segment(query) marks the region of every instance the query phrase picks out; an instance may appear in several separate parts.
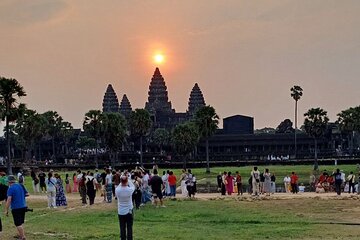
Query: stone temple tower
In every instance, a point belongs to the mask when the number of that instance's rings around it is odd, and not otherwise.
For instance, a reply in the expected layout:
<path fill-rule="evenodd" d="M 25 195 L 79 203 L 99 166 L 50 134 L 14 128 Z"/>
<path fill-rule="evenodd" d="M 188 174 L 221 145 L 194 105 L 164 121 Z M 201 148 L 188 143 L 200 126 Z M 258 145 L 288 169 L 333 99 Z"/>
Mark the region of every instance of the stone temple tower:
<path fill-rule="evenodd" d="M 103 112 L 119 112 L 119 104 L 117 96 L 111 84 L 109 84 L 105 93 L 103 100 Z"/>
<path fill-rule="evenodd" d="M 190 96 L 188 104 L 188 113 L 190 116 L 194 115 L 197 110 L 202 107 L 206 105 L 205 102 L 202 92 L 197 83 L 196 82 L 190 94 Z"/>
<path fill-rule="evenodd" d="M 130 102 L 127 97 L 126 94 L 124 94 L 122 100 L 120 104 L 120 113 L 126 117 L 129 117 L 132 111 L 132 108 Z"/>
<path fill-rule="evenodd" d="M 159 68 L 156 68 L 153 76 L 150 83 L 148 95 L 148 101 L 145 105 L 145 109 L 149 111 L 150 113 L 154 114 L 159 112 L 166 113 L 175 112 L 172 108 L 171 103 L 168 99 L 168 94 L 164 79 L 161 74 Z"/>

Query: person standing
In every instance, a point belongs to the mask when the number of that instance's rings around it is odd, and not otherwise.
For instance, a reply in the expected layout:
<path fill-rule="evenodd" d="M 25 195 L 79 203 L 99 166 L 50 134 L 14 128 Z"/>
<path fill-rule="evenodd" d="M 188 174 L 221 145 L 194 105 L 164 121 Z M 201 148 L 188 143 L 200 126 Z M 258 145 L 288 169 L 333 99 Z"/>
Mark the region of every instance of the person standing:
<path fill-rule="evenodd" d="M 55 173 L 56 183 L 56 205 L 57 207 L 62 206 L 67 206 L 67 202 L 64 190 L 63 183 L 63 182 L 59 174 L 57 173 Z"/>
<path fill-rule="evenodd" d="M 112 201 L 112 183 L 113 185 L 112 179 L 112 175 L 110 169 L 106 169 L 105 187 L 106 191 L 106 197 L 107 203 L 111 203 Z"/>
<path fill-rule="evenodd" d="M 350 195 L 352 189 L 352 193 L 355 193 L 355 176 L 351 170 L 349 177 L 348 175 L 347 179 L 349 184 L 349 188 L 348 192 Z"/>
<path fill-rule="evenodd" d="M 48 208 L 57 208 L 56 203 L 56 178 L 54 178 L 52 172 L 50 172 L 48 173 L 48 177 L 45 181 L 47 188 L 48 204 Z"/>
<path fill-rule="evenodd" d="M 47 191 L 45 180 L 46 178 L 46 174 L 41 170 L 39 174 L 38 175 L 40 187 L 40 189 L 42 193 L 46 193 Z"/>
<path fill-rule="evenodd" d="M 34 193 L 39 193 L 39 180 L 33 168 L 31 171 L 32 184 Z"/>
<path fill-rule="evenodd" d="M 232 172 L 228 172 L 228 175 L 227 175 L 225 180 L 227 193 L 230 197 L 231 196 L 234 190 L 233 176 L 232 178 L 231 173 Z"/>
<path fill-rule="evenodd" d="M 118 204 L 118 216 L 120 228 L 120 239 L 123 240 L 132 240 L 133 238 L 133 207 L 132 196 L 135 190 L 135 187 L 132 181 L 128 181 L 128 177 L 126 175 L 122 175 L 120 179 L 120 185 L 116 188 L 115 193 L 117 198 Z"/>
<path fill-rule="evenodd" d="M 174 176 L 173 171 L 170 171 L 169 174 L 168 180 L 170 188 L 170 195 L 171 197 L 175 197 L 176 195 L 176 184 L 177 180 L 175 174 Z"/>
<path fill-rule="evenodd" d="M 269 171 L 270 170 L 266 168 L 264 174 L 263 173 L 264 180 L 263 189 L 263 193 L 264 193 L 268 196 L 270 196 L 271 190 L 271 175 Z"/>
<path fill-rule="evenodd" d="M 87 195 L 89 198 L 89 204 L 92 205 L 94 204 L 95 197 L 96 195 L 96 189 L 97 183 L 96 178 L 95 178 L 93 173 L 91 171 L 89 175 L 89 176 L 86 177 L 86 187 Z"/>
<path fill-rule="evenodd" d="M 149 184 L 151 187 L 154 199 L 154 203 L 157 208 L 158 204 L 158 200 L 159 201 L 161 206 L 164 207 L 163 202 L 163 198 L 162 191 L 164 184 L 161 177 L 158 176 L 158 172 L 157 169 L 154 169 L 153 174 L 154 174 L 151 179 L 149 183 Z"/>
<path fill-rule="evenodd" d="M 181 188 L 182 196 L 185 197 L 188 195 L 186 182 L 187 178 L 186 170 L 184 169 L 182 169 L 182 173 L 180 177 L 181 184 Z"/>
<path fill-rule="evenodd" d="M 71 193 L 71 189 L 69 177 L 69 174 L 66 174 L 65 176 L 65 180 L 66 188 L 65 186 L 66 192 L 67 193 L 69 193 L 67 194 Z"/>
<path fill-rule="evenodd" d="M 252 195 L 254 196 L 258 196 L 259 194 L 260 175 L 260 171 L 259 173 L 257 166 L 256 168 L 255 166 L 251 172 L 252 182 Z"/>
<path fill-rule="evenodd" d="M 217 181 L 218 191 L 221 192 L 222 180 L 222 175 L 220 171 L 219 174 L 217 176 Z"/>
<path fill-rule="evenodd" d="M 20 237 L 17 239 L 26 240 L 24 228 L 23 226 L 25 221 L 25 214 L 27 210 L 26 200 L 25 198 L 29 196 L 28 192 L 24 186 L 18 183 L 16 183 L 16 179 L 13 175 L 9 175 L 11 176 L 8 176 L 8 180 L 9 188 L 7 192 L 7 199 L 5 207 L 5 215 L 8 216 L 9 207 L 11 206 L 11 210 L 13 217 L 14 223 L 17 229 L 19 236 Z"/>
<path fill-rule="evenodd" d="M 162 181 L 164 182 L 164 186 L 165 186 L 163 194 L 164 196 L 168 196 L 170 195 L 169 192 L 170 192 L 169 187 L 168 178 L 169 176 L 167 172 L 165 171 L 163 171 Z"/>
<path fill-rule="evenodd" d="M 243 195 L 242 182 L 242 178 L 239 172 L 237 170 L 236 173 L 236 181 L 235 179 L 238 191 L 238 195 L 241 195 L 239 194 Z"/>
<path fill-rule="evenodd" d="M 74 173 L 72 179 L 73 177 L 72 181 L 73 179 L 73 188 L 72 192 L 78 192 L 78 182 L 76 173 Z"/>
<path fill-rule="evenodd" d="M 335 173 L 333 174 L 335 181 L 335 187 L 337 195 L 339 195 L 340 197 L 341 193 L 342 177 L 340 171 L 340 169 L 337 169 Z"/>
<path fill-rule="evenodd" d="M 227 186 L 226 181 L 227 173 L 225 170 L 222 176 L 221 189 L 221 195 L 225 196 L 226 194 L 226 184 Z"/>
<path fill-rule="evenodd" d="M 195 197 L 194 180 L 193 173 L 192 175 L 191 169 L 188 169 L 188 172 L 186 181 L 188 196 L 190 199 L 192 196 Z"/>
<path fill-rule="evenodd" d="M 298 177 L 295 172 L 292 172 L 292 174 L 290 178 L 292 180 L 290 180 L 292 192 L 293 194 L 297 194 L 298 192 Z"/>
<path fill-rule="evenodd" d="M 82 201 L 82 205 L 85 206 L 87 204 L 86 195 L 86 174 L 85 172 L 81 173 L 80 179 L 78 174 L 77 180 L 78 178 L 78 184 L 80 196 Z"/>
<path fill-rule="evenodd" d="M 288 175 L 284 177 L 283 181 L 286 193 L 290 193 L 290 185 L 291 179 Z"/>

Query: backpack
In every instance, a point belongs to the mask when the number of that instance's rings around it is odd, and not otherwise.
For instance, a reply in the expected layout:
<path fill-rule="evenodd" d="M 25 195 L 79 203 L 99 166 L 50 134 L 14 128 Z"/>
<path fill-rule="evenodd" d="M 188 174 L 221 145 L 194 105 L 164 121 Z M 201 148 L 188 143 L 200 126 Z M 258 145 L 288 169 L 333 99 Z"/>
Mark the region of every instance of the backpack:
<path fill-rule="evenodd" d="M 24 183 L 24 178 L 22 174 L 19 176 L 18 182 L 20 183 Z"/>
<path fill-rule="evenodd" d="M 99 184 L 102 182 L 102 178 L 100 174 L 99 173 L 96 175 L 96 179 Z"/>
<path fill-rule="evenodd" d="M 335 176 L 335 180 L 339 180 L 338 181 L 342 180 L 341 174 L 336 174 Z"/>
<path fill-rule="evenodd" d="M 88 181 L 86 184 L 87 189 L 89 189 L 93 188 L 93 183 L 94 177 L 93 179 Z"/>

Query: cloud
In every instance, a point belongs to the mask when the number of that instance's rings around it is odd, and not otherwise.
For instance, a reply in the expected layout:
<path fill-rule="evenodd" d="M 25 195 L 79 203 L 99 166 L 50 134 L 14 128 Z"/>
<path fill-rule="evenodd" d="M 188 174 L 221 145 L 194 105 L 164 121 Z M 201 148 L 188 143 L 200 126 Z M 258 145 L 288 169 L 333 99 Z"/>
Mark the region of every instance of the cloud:
<path fill-rule="evenodd" d="M 0 3 L 0 24 L 4 25 L 21 26 L 37 23 L 46 22 L 56 17 L 61 13 L 67 8 L 67 4 L 62 0 L 30 0 L 5 0 Z"/>

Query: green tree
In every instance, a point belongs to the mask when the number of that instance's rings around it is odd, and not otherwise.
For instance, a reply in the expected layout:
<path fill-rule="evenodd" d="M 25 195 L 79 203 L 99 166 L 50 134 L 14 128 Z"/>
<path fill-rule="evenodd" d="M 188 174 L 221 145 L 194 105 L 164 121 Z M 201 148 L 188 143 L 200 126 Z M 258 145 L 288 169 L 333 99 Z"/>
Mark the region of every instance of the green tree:
<path fill-rule="evenodd" d="M 183 167 L 186 168 L 186 164 L 189 153 L 197 146 L 200 137 L 197 126 L 192 122 L 185 122 L 187 123 L 180 124 L 175 127 L 172 133 L 171 139 L 172 141 L 173 146 L 175 150 L 178 154 L 183 155 Z"/>
<path fill-rule="evenodd" d="M 143 165 L 143 138 L 148 135 L 151 128 L 152 123 L 149 112 L 147 110 L 143 109 L 137 109 L 130 114 L 129 123 L 130 131 L 133 136 L 140 139 L 140 163 L 142 167 Z"/>
<path fill-rule="evenodd" d="M 3 112 L 1 113 L 2 119 L 6 121 L 6 131 L 10 131 L 9 130 L 9 125 L 12 119 L 10 118 L 16 116 L 15 113 L 12 117 L 12 112 L 16 111 L 19 107 L 18 98 L 26 96 L 26 94 L 23 88 L 20 84 L 16 79 L 8 79 L 0 76 L 0 108 Z M 11 154 L 11 144 L 9 134 L 9 132 L 6 133 L 7 137 L 7 173 L 12 175 Z"/>
<path fill-rule="evenodd" d="M 51 137 L 52 143 L 52 152 L 53 156 L 52 157 L 55 162 L 56 162 L 56 152 L 55 139 L 60 136 L 63 120 L 63 118 L 55 111 L 48 111 L 42 114 L 46 120 L 46 127 L 48 135 Z"/>
<path fill-rule="evenodd" d="M 103 135 L 104 130 L 103 127 L 103 115 L 101 111 L 99 110 L 91 110 L 85 114 L 85 117 L 83 123 L 83 128 L 85 132 L 86 135 L 94 139 L 95 139 L 96 143 L 95 150 L 96 151 L 95 156 L 95 162 L 97 169 L 98 167 L 98 153 L 99 143 L 101 142 Z"/>
<path fill-rule="evenodd" d="M 207 165 L 206 169 L 206 173 L 210 173 L 209 152 L 209 138 L 214 134 L 218 127 L 219 121 L 219 117 L 216 113 L 215 109 L 213 107 L 209 106 L 205 106 L 199 109 L 198 109 L 196 113 L 195 114 L 195 118 L 194 118 L 196 125 L 198 128 L 200 136 L 204 139 L 205 139 L 206 145 L 206 161 Z"/>
<path fill-rule="evenodd" d="M 110 151 L 112 166 L 115 167 L 115 153 L 117 157 L 117 155 L 122 146 L 126 136 L 126 121 L 124 116 L 119 113 L 103 113 L 103 117 L 104 141 L 106 145 Z"/>
<path fill-rule="evenodd" d="M 298 102 L 302 96 L 303 94 L 303 89 L 299 86 L 294 85 L 290 90 L 291 92 L 291 96 L 295 101 L 295 123 L 294 140 L 295 148 L 294 155 L 296 159 L 297 151 L 297 122 L 298 106 Z"/>
<path fill-rule="evenodd" d="M 17 120 L 15 127 L 15 131 L 19 138 L 21 139 L 20 142 L 24 142 L 26 147 L 26 151 L 25 160 L 30 160 L 32 156 L 35 151 L 36 144 L 38 144 L 41 140 L 44 135 L 45 130 L 44 129 L 45 120 L 46 121 L 42 115 L 33 110 L 27 109 L 23 116 Z"/>
<path fill-rule="evenodd" d="M 328 115 L 327 117 L 327 112 L 320 108 L 310 108 L 304 115 L 305 118 L 304 123 L 304 128 L 306 133 L 310 136 L 314 138 L 315 146 L 314 170 L 318 170 L 318 162 L 317 155 L 318 151 L 317 146 L 317 140 L 322 137 L 325 133 L 327 128 L 327 124 L 329 120 Z"/>
<path fill-rule="evenodd" d="M 85 136 L 81 136 L 76 142 L 76 147 L 77 147 L 84 150 L 85 149 L 91 149 L 96 148 L 97 144 L 96 140 L 93 138 L 92 138 Z"/>
<path fill-rule="evenodd" d="M 350 153 L 352 153 L 354 148 L 354 132 L 360 132 L 360 106 L 356 106 L 358 107 L 351 107 L 348 109 L 341 111 L 341 113 L 337 114 L 338 118 L 337 123 L 338 123 L 340 127 L 342 132 L 348 135 L 349 143 L 349 147 Z"/>
<path fill-rule="evenodd" d="M 61 123 L 60 137 L 62 138 L 64 145 L 65 149 L 65 153 L 66 155 L 69 154 L 69 150 L 68 145 L 70 140 L 74 133 L 72 124 L 69 122 L 65 121 Z"/>
<path fill-rule="evenodd" d="M 170 135 L 168 131 L 166 129 L 162 128 L 157 128 L 153 133 L 152 139 L 155 144 L 159 147 L 161 154 L 162 152 L 163 146 L 167 145 L 169 143 Z"/>

